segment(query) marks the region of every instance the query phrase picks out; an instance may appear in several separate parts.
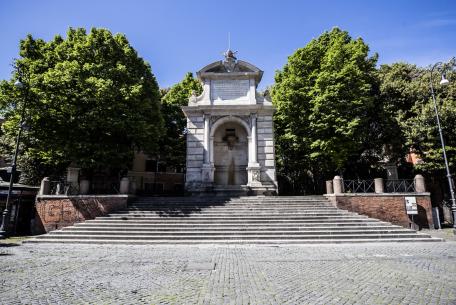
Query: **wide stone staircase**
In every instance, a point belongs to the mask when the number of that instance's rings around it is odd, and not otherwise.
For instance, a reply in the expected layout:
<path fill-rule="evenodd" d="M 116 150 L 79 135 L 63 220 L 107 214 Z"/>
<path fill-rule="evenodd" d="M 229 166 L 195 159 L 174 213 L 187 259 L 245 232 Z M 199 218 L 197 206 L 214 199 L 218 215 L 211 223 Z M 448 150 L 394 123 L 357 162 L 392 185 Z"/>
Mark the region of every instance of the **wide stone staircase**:
<path fill-rule="evenodd" d="M 127 209 L 68 227 L 29 239 L 28 242 L 119 244 L 288 244 L 370 242 L 409 242 L 414 241 L 429 242 L 442 240 L 385 222 L 335 208 L 322 196 L 278 197 L 249 197 L 227 198 L 215 197 L 139 197 L 130 204 Z"/>

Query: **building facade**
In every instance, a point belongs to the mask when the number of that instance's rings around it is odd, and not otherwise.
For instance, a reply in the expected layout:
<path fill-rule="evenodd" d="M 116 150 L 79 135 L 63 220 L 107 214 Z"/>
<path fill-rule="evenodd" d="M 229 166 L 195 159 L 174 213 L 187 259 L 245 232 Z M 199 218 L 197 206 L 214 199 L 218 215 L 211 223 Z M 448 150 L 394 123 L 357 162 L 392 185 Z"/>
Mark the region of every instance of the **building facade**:
<path fill-rule="evenodd" d="M 277 184 L 275 164 L 273 121 L 274 108 L 270 100 L 256 91 L 257 87 L 262 78 L 263 72 L 252 64 L 236 59 L 233 52 L 228 50 L 223 61 L 218 61 L 208 65 L 199 71 L 197 75 L 203 86 L 203 93 L 199 96 L 193 95 L 189 100 L 188 106 L 181 107 L 187 118 L 187 133 L 186 190 L 191 193 L 206 192 L 224 192 L 235 191 L 244 192 L 248 194 L 263 194 L 268 195 L 277 193 Z"/>

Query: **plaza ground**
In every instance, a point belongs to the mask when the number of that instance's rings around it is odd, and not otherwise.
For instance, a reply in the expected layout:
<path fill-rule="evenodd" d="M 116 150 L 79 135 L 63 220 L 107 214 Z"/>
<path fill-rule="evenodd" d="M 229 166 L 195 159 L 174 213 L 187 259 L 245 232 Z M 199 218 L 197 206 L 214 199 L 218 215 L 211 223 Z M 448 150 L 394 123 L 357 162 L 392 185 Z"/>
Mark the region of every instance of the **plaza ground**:
<path fill-rule="evenodd" d="M 456 242 L 452 241 L 432 243 L 387 243 L 281 246 L 162 246 L 27 244 L 20 245 L 11 240 L 0 245 L 0 304 L 456 304 Z"/>

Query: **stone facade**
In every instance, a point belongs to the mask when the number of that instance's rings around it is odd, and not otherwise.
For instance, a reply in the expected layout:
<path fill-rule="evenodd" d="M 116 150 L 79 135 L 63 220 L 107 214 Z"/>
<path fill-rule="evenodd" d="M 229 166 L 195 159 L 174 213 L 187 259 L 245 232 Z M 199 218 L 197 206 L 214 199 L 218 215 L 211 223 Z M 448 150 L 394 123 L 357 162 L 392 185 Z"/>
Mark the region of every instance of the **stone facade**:
<path fill-rule="evenodd" d="M 263 72 L 251 64 L 236 59 L 231 51 L 226 51 L 225 60 L 212 63 L 197 72 L 198 77 L 203 85 L 203 93 L 199 96 L 191 96 L 188 106 L 182 107 L 187 119 L 187 131 L 186 190 L 192 193 L 212 191 L 242 190 L 252 194 L 272 194 L 277 192 L 277 184 L 275 166 L 273 123 L 272 117 L 274 109 L 270 100 L 256 91 L 258 84 L 261 80 Z"/>

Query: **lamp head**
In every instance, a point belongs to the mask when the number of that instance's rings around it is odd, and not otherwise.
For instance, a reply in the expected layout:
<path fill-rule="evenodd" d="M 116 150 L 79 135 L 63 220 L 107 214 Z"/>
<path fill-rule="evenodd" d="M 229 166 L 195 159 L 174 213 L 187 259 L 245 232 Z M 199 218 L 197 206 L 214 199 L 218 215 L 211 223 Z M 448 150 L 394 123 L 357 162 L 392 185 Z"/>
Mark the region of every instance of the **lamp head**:
<path fill-rule="evenodd" d="M 448 78 L 447 80 L 445 74 L 442 74 L 441 78 L 440 85 L 447 85 L 449 82 Z"/>
<path fill-rule="evenodd" d="M 24 85 L 21 81 L 17 80 L 14 84 L 15 87 L 19 89 L 23 88 L 24 86 Z"/>

